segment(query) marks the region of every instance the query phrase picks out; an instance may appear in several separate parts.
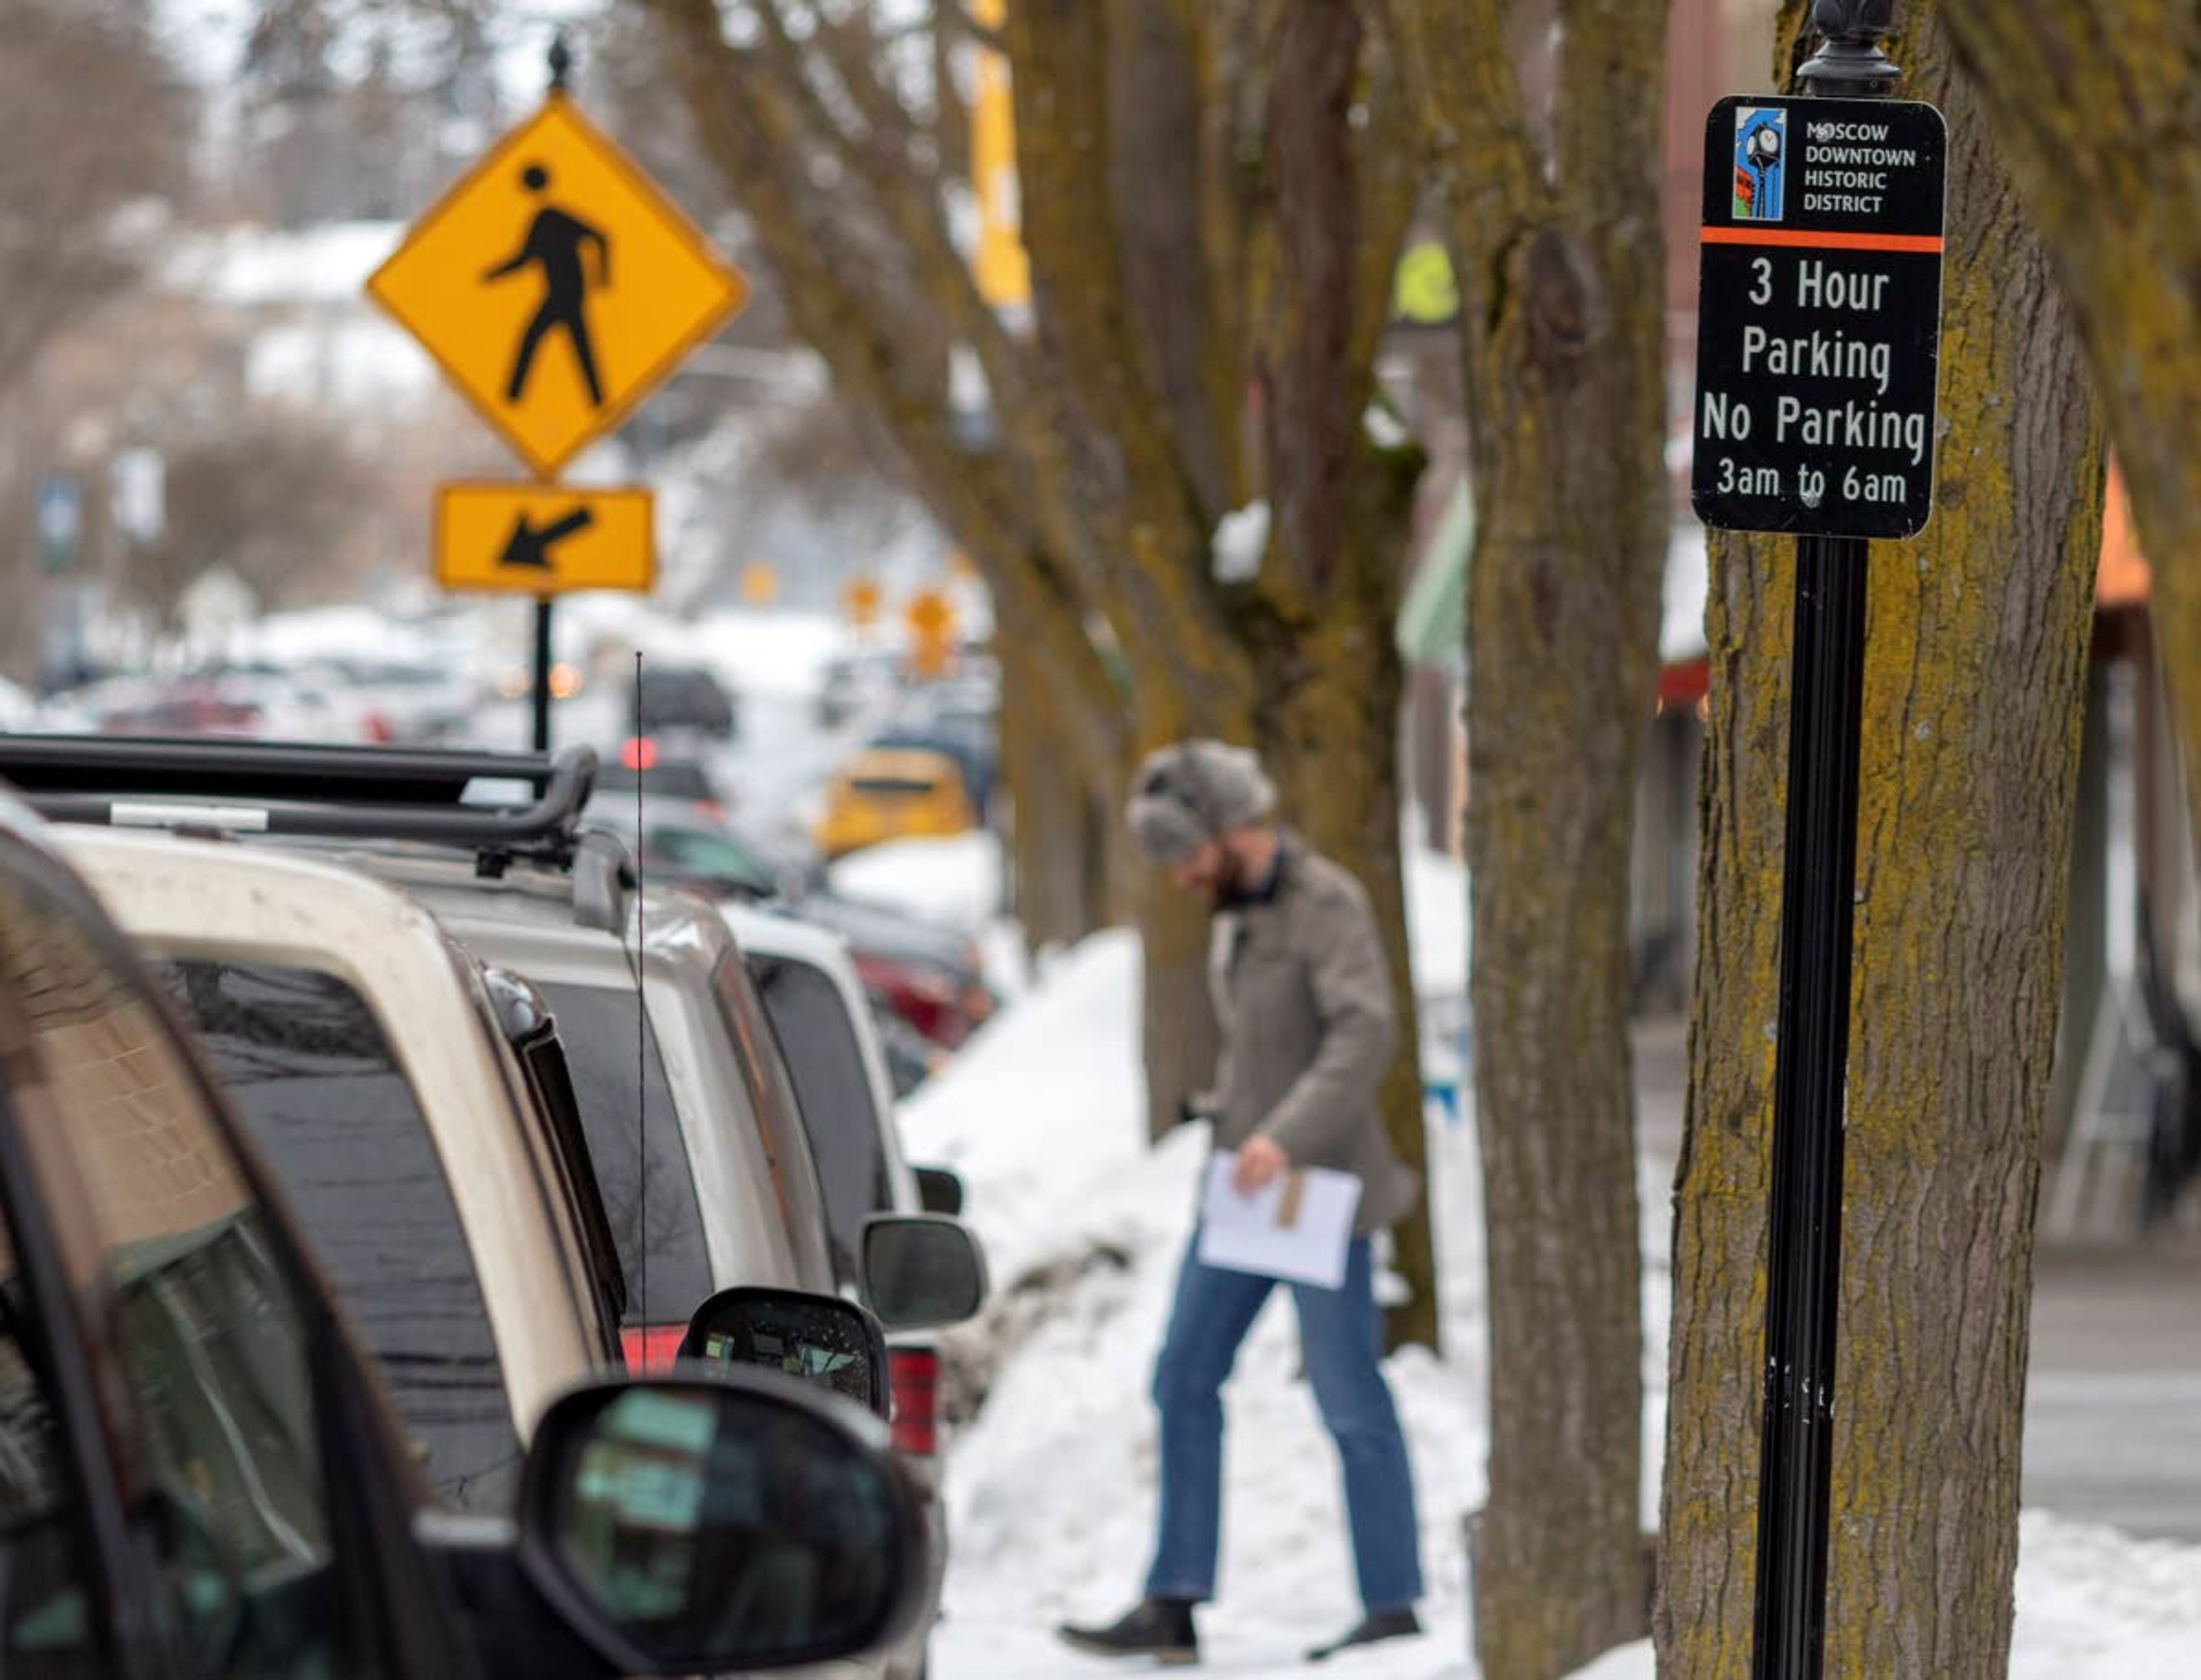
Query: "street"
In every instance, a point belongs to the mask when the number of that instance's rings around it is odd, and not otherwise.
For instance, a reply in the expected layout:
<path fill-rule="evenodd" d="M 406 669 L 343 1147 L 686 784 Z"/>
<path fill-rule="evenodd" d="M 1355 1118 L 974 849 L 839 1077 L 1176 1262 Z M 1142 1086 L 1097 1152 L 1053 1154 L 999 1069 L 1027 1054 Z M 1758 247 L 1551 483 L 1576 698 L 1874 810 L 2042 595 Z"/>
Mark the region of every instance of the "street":
<path fill-rule="evenodd" d="M 2028 1505 L 2148 1536 L 2201 1542 L 2201 1249 L 2189 1244 L 2102 1253 L 2043 1250 L 2037 1263 L 2024 1446 L 2023 1499 Z"/>

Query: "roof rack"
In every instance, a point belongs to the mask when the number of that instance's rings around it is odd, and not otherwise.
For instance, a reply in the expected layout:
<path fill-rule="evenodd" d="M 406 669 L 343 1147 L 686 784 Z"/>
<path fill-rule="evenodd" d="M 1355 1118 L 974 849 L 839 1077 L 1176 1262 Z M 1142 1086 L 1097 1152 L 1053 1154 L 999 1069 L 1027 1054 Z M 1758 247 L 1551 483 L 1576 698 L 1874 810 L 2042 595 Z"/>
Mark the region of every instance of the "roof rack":
<path fill-rule="evenodd" d="M 472 850 L 490 873 L 514 857 L 570 864 L 579 814 L 593 787 L 597 761 L 592 749 L 577 747 L 551 755 L 171 738 L 0 734 L 0 780 L 14 784 L 26 802 L 48 819 L 126 827 L 186 828 L 319 837 L 410 841 Z M 535 795 L 526 805 L 467 802 L 468 787 L 483 779 L 526 784 Z"/>

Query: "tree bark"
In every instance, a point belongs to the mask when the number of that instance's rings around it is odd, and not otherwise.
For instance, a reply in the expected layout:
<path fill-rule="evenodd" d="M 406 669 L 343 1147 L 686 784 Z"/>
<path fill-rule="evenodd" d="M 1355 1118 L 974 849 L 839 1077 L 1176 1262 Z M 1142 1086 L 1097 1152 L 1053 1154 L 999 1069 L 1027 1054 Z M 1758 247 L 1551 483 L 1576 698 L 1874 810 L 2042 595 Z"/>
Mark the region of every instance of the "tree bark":
<path fill-rule="evenodd" d="M 1383 932 L 1401 1038 L 1378 1099 L 1398 1158 L 1427 1174 L 1426 1128 L 1400 841 L 1405 796 L 1398 744 L 1405 672 L 1382 617 L 1348 611 L 1289 638 L 1258 661 L 1263 678 L 1260 745 L 1288 818 L 1313 847 L 1353 872 L 1369 892 Z M 1363 467 L 1359 479 L 1366 493 L 1339 510 L 1346 536 L 1334 551 L 1340 587 L 1373 603 L 1393 597 L 1409 508 L 1412 479 L 1394 481 L 1386 495 L 1381 471 Z M 1397 1269 L 1413 1288 L 1412 1297 L 1389 1313 L 1390 1343 L 1439 1347 L 1437 1297 L 1421 1280 L 1435 1277 L 1430 1189 L 1427 1184 L 1419 1204 L 1394 1231 Z"/>
<path fill-rule="evenodd" d="M 1864 733 L 1826 1659 L 1828 1675 L 1999 1676 L 2008 1665 L 2035 1185 L 2057 1013 L 2069 850 L 2102 489 L 2102 439 L 2074 326 L 1966 85 L 1955 77 L 1935 5 L 1911 9 L 1905 95 L 1940 104 L 1951 134 L 1935 514 L 1921 539 L 1872 545 Z M 1750 1671 L 1778 933 L 1794 567 L 1791 541 L 1720 539 L 1707 620 L 1711 677 L 1688 1114 L 1678 1178 L 1660 1601 L 1655 1621 L 1660 1674 L 1693 1680 Z"/>
<path fill-rule="evenodd" d="M 1062 725 L 1056 716 L 1053 673 L 1032 655 L 1030 641 L 1010 625 L 995 639 L 1001 678 L 1001 727 L 1003 783 L 1009 791 L 1011 855 L 1016 894 L 1015 909 L 1029 947 L 1035 950 L 1071 943 L 1109 922 L 1108 858 L 1104 837 L 1094 832 L 1091 781 L 1060 748 Z"/>
<path fill-rule="evenodd" d="M 1511 9 L 1470 3 L 1423 26 L 1432 129 L 1450 151 L 1452 233 L 1461 283 L 1478 535 L 1470 585 L 1468 834 L 1476 960 L 1470 979 L 1476 1102 L 1490 1275 L 1492 1430 L 1488 1501 L 1478 1524 L 1474 1563 L 1476 1654 L 1487 1680 L 1548 1680 L 1641 1633 L 1647 1617 L 1640 1532 L 1641 1442 L 1640 1264 L 1629 1008 L 1629 865 L 1637 762 L 1654 692 L 1658 600 L 1667 539 L 1658 79 L 1664 60 L 1664 7 L 1593 1 L 1563 7 L 1544 108 L 1504 50 Z"/>
<path fill-rule="evenodd" d="M 2173 701 L 2175 731 L 2192 766 L 2201 752 L 2201 10 L 2189 0 L 2037 0 L 2025 6 L 1951 6 L 1946 27 L 2029 214 L 2042 234 L 2082 338 L 2154 579 L 2153 621 Z M 2187 774 L 2185 792 L 2201 833 L 2201 773 Z"/>

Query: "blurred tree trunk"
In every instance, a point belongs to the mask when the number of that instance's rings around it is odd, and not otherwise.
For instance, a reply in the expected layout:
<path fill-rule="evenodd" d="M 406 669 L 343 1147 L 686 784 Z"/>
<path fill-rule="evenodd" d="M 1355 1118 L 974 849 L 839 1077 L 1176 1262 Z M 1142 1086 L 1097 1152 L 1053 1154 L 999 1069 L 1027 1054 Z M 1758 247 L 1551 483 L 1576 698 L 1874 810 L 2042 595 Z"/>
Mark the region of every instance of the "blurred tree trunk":
<path fill-rule="evenodd" d="M 1003 781 L 1007 789 L 1017 913 L 1032 949 L 1069 944 L 1109 920 L 1108 857 L 1104 838 L 1094 831 L 1091 782 L 1059 747 L 1062 727 L 1054 713 L 1058 703 L 1048 672 L 1030 656 L 1026 639 L 1013 624 L 998 624 L 995 644 L 1001 674 L 1001 728 Z"/>
<path fill-rule="evenodd" d="M 1136 898 L 1147 955 L 1144 1011 L 1150 1116 L 1158 1133 L 1212 1077 L 1215 1032 L 1205 978 L 1206 919 L 1142 871 L 1127 894 L 1119 812 L 1139 750 L 1188 733 L 1215 734 L 1259 747 L 1296 799 L 1289 810 L 1374 892 L 1401 975 L 1406 950 L 1398 866 L 1396 678 L 1388 643 L 1405 557 L 1397 483 L 1419 469 L 1417 451 L 1374 447 L 1362 434 L 1396 258 L 1417 194 L 1398 66 L 1377 0 L 1015 0 L 1001 34 L 1013 71 L 1019 199 L 1033 283 L 1028 320 L 1012 326 L 979 293 L 949 227 L 950 168 L 967 118 L 952 80 L 915 96 L 910 53 L 887 39 L 875 9 L 748 0 L 731 36 L 716 0 L 629 0 L 662 26 L 663 60 L 717 174 L 742 208 L 793 330 L 826 360 L 839 392 L 892 441 L 917 491 L 983 569 L 1015 649 L 1012 688 L 1042 697 L 1009 726 L 1012 776 L 1042 775 L 1019 830 L 1019 863 L 1059 933 Z M 1399 1064 L 1384 1107 L 1401 1156 L 1420 1166 L 1423 1137 L 1409 989 Z M 1433 1342 L 1435 1285 L 1424 1212 L 1401 1237 L 1416 1304 L 1394 1328 Z M 1243 572 L 1218 572 L 1212 537 L 1224 516 L 1262 502 L 1271 512 L 1265 548 Z M 960 4 L 932 11 L 936 66 L 971 33 Z M 983 414 L 959 401 L 948 376 L 959 363 L 983 381 Z M 1329 807 L 1346 788 L 1388 803 L 1337 820 Z M 1317 702 L 1285 703 L 1292 672 L 1320 676 Z M 1317 755 L 1352 777 L 1306 775 Z M 1097 849 L 1106 891 L 1089 890 Z"/>
<path fill-rule="evenodd" d="M 1286 810 L 1308 842 L 1332 858 L 1352 859 L 1385 927 L 1403 929 L 1406 900 L 1399 843 L 1406 796 L 1401 755 L 1396 749 L 1406 676 L 1387 622 L 1349 614 L 1260 661 L 1266 760 Z M 1410 515 L 1413 476 L 1371 477 L 1369 499 L 1347 515 L 1354 526 L 1340 551 L 1354 589 L 1373 599 L 1388 599 Z M 1416 1059 L 1394 1060 L 1381 1095 L 1400 1157 L 1422 1166 L 1422 1079 Z M 1401 1224 L 1395 1234 L 1397 1269 L 1410 1280 L 1436 1275 L 1431 1221 L 1425 1216 Z M 1393 1339 L 1435 1347 L 1438 1330 L 1433 1295 L 1417 1288 L 1414 1298 L 1389 1314 Z M 1405 1025 L 1413 1025 L 1415 993 L 1408 942 L 1394 936 L 1388 943 L 1392 990 Z"/>
<path fill-rule="evenodd" d="M 1951 130 L 1935 514 L 1921 539 L 1872 545 L 1864 733 L 1826 1667 L 1830 1675 L 2000 1675 L 2009 1657 L 2035 1186 L 2057 1020 L 2083 685 L 2101 522 L 2102 438 L 2074 325 L 1930 3 L 1911 8 L 1899 51 L 1910 73 L 1902 94 L 1940 106 Z M 1706 626 L 1711 677 L 1689 1108 L 1678 1179 L 1661 1589 L 1656 1626 L 1660 1673 L 1684 1680 L 1747 1673 L 1751 1658 L 1781 852 L 1794 572 L 1790 540 L 1719 540 Z M 1799 4 L 1783 15 L 1790 64 Z"/>
<path fill-rule="evenodd" d="M 2190 0 L 2038 0 L 2032 5 L 1951 7 L 1946 26 L 2029 215 L 2040 230 L 2084 344 L 2154 580 L 2152 614 L 2186 763 L 2186 795 L 2201 834 L 2201 9 Z"/>
<path fill-rule="evenodd" d="M 1665 7 L 1621 0 L 1565 4 L 1549 63 L 1505 50 L 1520 18 L 1500 0 L 1417 8 L 1433 130 L 1445 146 L 1452 237 L 1460 281 L 1478 531 L 1470 585 L 1468 837 L 1476 959 L 1471 978 L 1476 1114 L 1483 1168 L 1491 1306 L 1490 1489 L 1473 1556 L 1476 1655 L 1487 1680 L 1549 1680 L 1642 1633 L 1648 1615 L 1640 1533 L 1641 1428 L 1640 1259 L 1629 1007 L 1629 866 L 1638 757 L 1655 694 L 1657 628 L 1670 515 L 1664 452 L 1664 246 L 1658 202 Z"/>

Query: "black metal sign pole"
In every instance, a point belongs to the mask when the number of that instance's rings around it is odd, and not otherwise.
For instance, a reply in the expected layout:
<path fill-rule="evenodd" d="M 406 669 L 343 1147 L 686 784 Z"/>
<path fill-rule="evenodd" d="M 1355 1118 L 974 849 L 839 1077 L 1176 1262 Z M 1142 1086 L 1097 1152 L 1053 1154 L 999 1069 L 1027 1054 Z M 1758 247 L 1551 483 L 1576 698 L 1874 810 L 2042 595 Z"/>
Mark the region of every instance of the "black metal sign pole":
<path fill-rule="evenodd" d="M 531 697 L 533 749 L 538 752 L 548 752 L 551 740 L 550 724 L 554 596 L 539 595 L 535 602 Z M 567 91 L 572 57 L 562 30 L 556 32 L 546 58 L 549 73 L 549 89 L 554 95 Z"/>
<path fill-rule="evenodd" d="M 533 749 L 547 753 L 550 746 L 553 597 L 544 596 L 536 598 L 534 620 L 533 673 L 531 691 Z"/>
<path fill-rule="evenodd" d="M 1819 1680 L 1822 1671 L 1840 1242 L 1846 1054 L 1849 1033 L 1868 545 L 1863 537 L 1803 534 L 1797 538 L 1797 573 L 1774 1111 L 1764 1400 L 1761 1436 L 1753 1680 Z M 1876 46 L 1892 23 L 1893 0 L 1819 0 L 1813 15 L 1825 43 L 1797 77 L 1801 92 L 1858 97 L 1892 94 L 1900 70 Z"/>

